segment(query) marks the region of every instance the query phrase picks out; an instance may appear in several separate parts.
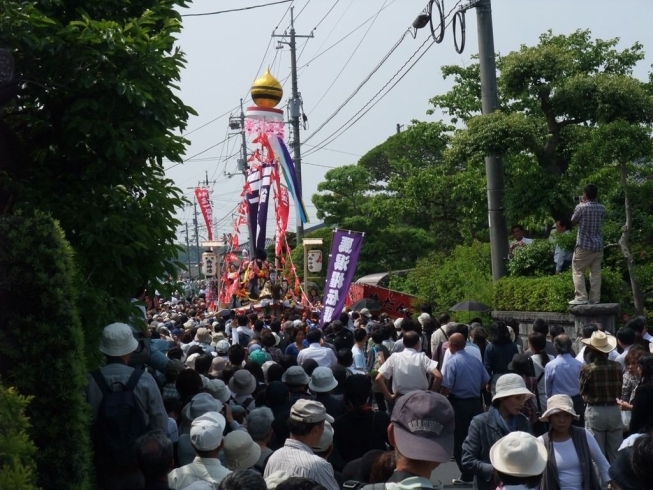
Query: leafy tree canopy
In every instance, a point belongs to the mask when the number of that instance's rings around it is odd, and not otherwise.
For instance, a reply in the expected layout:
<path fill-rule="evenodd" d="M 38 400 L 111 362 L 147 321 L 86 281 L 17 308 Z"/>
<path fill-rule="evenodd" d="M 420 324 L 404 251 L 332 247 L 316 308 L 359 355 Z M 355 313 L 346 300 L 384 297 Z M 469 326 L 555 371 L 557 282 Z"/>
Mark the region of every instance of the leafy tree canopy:
<path fill-rule="evenodd" d="M 74 248 L 83 283 L 82 293 L 104 305 L 101 311 L 86 311 L 89 320 L 101 324 L 114 319 L 120 304 L 132 296 L 137 285 L 155 282 L 175 273 L 175 258 L 179 248 L 174 243 L 176 226 L 175 211 L 183 202 L 183 193 L 164 175 L 163 160 L 180 161 L 186 142 L 179 134 L 193 111 L 174 93 L 185 61 L 180 49 L 173 46 L 182 24 L 176 7 L 185 5 L 183 0 L 94 1 L 30 1 L 6 0 L 0 11 L 0 46 L 9 48 L 15 59 L 17 75 L 25 84 L 17 97 L 4 107 L 0 121 L 0 203 L 5 214 L 17 210 L 44 210 L 58 220 Z"/>

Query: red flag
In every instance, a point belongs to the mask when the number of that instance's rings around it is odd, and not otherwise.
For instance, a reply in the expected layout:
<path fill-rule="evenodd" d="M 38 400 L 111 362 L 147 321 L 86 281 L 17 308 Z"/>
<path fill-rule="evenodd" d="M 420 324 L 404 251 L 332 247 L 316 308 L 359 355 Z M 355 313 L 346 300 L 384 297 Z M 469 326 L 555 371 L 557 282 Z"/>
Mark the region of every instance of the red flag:
<path fill-rule="evenodd" d="M 212 224 L 213 219 L 212 214 L 212 209 L 209 194 L 209 190 L 206 188 L 195 188 L 195 193 L 196 199 L 201 211 L 205 221 L 207 229 L 207 233 L 209 241 L 213 241 Z"/>

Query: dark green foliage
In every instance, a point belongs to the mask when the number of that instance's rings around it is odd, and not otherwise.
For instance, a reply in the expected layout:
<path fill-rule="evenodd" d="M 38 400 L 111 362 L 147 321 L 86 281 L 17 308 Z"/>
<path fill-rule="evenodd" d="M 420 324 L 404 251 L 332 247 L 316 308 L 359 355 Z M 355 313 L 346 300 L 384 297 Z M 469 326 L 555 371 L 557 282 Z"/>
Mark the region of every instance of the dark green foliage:
<path fill-rule="evenodd" d="M 89 354 L 94 352 L 100 329 L 109 322 L 127 318 L 130 298 L 142 283 L 166 292 L 158 282 L 178 273 L 175 211 L 184 203 L 183 194 L 164 173 L 164 159 L 179 162 L 187 141 L 180 135 L 192 110 L 182 103 L 175 91 L 185 59 L 174 43 L 182 25 L 178 7 L 184 5 L 183 0 L 85 1 L 41 1 L 3 0 L 0 10 L 0 46 L 10 49 L 15 59 L 17 76 L 26 81 L 18 101 L 7 103 L 0 118 L 0 147 L 10 155 L 0 155 L 0 210 L 32 212 L 36 208 L 51 214 L 60 224 L 75 252 L 75 260 L 83 283 L 80 313 L 89 335 Z"/>
<path fill-rule="evenodd" d="M 555 269 L 553 258 L 553 254 L 555 245 L 545 240 L 536 240 L 525 246 L 516 247 L 513 251 L 513 257 L 508 263 L 508 269 L 511 276 L 535 276 L 550 275 Z"/>
<path fill-rule="evenodd" d="M 30 398 L 19 395 L 14 389 L 5 387 L 0 384 L 0 488 L 16 490 L 36 490 L 36 466 L 34 460 L 36 448 L 28 436 L 29 422 L 24 413 L 26 408 L 30 402 Z"/>
<path fill-rule="evenodd" d="M 34 397 L 26 410 L 32 426 L 28 433 L 38 448 L 36 455 L 38 482 L 42 488 L 59 490 L 88 488 L 89 454 L 89 417 L 85 396 L 85 372 L 84 335 L 77 312 L 77 282 L 72 252 L 60 228 L 51 218 L 39 213 L 29 216 L 17 215 L 0 219 L 0 324 L 0 376 L 4 384 L 15 387 L 19 394 Z"/>
<path fill-rule="evenodd" d="M 390 288 L 405 291 L 433 304 L 434 311 L 446 311 L 455 304 L 468 299 L 479 301 L 492 307 L 492 282 L 489 244 L 477 242 L 470 246 L 458 246 L 449 254 L 432 254 L 418 261 L 415 267 L 405 279 L 391 279 Z"/>
<path fill-rule="evenodd" d="M 506 277 L 494 283 L 494 309 L 504 311 L 532 311 L 555 312 L 567 312 L 569 308 L 568 301 L 574 297 L 574 287 L 570 271 L 556 275 L 533 277 Z M 621 304 L 627 291 L 626 286 L 620 274 L 610 269 L 604 268 L 602 274 L 601 303 L 616 302 Z"/>

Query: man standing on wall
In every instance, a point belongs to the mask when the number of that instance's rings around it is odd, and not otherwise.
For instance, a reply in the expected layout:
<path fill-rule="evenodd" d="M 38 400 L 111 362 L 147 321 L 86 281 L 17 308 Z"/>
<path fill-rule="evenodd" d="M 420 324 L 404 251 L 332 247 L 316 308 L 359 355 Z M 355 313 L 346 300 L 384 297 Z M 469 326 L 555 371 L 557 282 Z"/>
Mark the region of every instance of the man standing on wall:
<path fill-rule="evenodd" d="M 601 288 L 601 263 L 603 256 L 603 242 L 601 230 L 605 217 L 605 207 L 597 202 L 598 188 L 593 184 L 589 184 L 585 186 L 581 201 L 575 208 L 572 218 L 572 223 L 578 225 L 578 232 L 576 246 L 572 261 L 572 269 L 575 292 L 575 298 L 568 303 L 571 305 L 580 305 L 590 303 L 599 303 Z M 588 268 L 590 272 L 590 292 L 588 298 L 585 282 L 584 273 Z"/>

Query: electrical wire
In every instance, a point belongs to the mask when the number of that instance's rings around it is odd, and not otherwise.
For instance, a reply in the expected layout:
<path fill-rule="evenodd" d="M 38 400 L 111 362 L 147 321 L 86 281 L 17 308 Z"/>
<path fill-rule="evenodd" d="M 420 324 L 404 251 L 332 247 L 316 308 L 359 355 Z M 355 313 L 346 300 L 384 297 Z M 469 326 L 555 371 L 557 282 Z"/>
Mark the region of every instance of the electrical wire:
<path fill-rule="evenodd" d="M 313 30 L 317 30 L 317 29 L 331 12 L 338 4 L 340 0 L 336 0 L 329 10 L 327 12 L 317 24 L 313 29 Z"/>
<path fill-rule="evenodd" d="M 428 37 L 425 41 L 379 91 L 352 117 L 333 133 L 316 145 L 319 148 L 313 148 L 304 155 L 312 154 L 322 148 L 324 142 L 328 140 L 337 133 L 361 112 L 380 95 L 380 94 L 401 72 L 428 42 Z M 353 97 L 380 67 L 401 43 L 410 29 L 408 29 L 375 68 L 363 81 L 357 88 L 333 114 L 329 118 L 304 140 L 303 144 L 308 141 L 319 131 L 330 122 L 333 118 Z M 444 20 L 446 20 L 463 0 L 459 0 L 448 13 Z M 445 27 L 446 28 L 454 20 L 454 16 Z M 350 127 L 361 118 L 357 118 L 349 127 Z M 418 58 L 419 60 L 422 57 L 426 51 Z M 337 135 L 331 142 L 341 135 Z M 413 63 L 408 71 L 412 69 Z M 405 76 L 406 72 L 399 80 Z M 365 111 L 363 115 L 369 112 Z M 389 89 L 391 90 L 396 84 Z M 427 51 L 431 46 L 430 44 Z M 382 98 L 386 95 L 385 93 Z"/>
<path fill-rule="evenodd" d="M 431 38 L 427 38 L 425 42 L 421 45 L 391 78 L 361 109 L 335 131 L 319 143 L 315 147 L 304 154 L 306 156 L 313 154 L 334 141 L 359 120 L 392 90 L 396 85 L 428 51 L 435 43 Z M 415 61 L 401 76 L 369 109 L 365 110 L 401 72 L 419 52 L 426 45 L 429 40 L 431 43 L 426 49 Z"/>
<path fill-rule="evenodd" d="M 298 14 L 294 17 L 295 22 L 296 21 L 306 8 L 309 4 L 310 4 L 311 0 L 307 0 L 306 4 L 302 7 Z"/>
<path fill-rule="evenodd" d="M 228 137 L 212 146 L 192 156 L 187 159 L 185 159 L 163 170 L 167 171 L 192 159 L 216 147 L 230 139 L 233 135 L 229 135 Z"/>
<path fill-rule="evenodd" d="M 364 21 L 351 31 L 323 51 L 317 54 L 302 66 L 298 68 L 298 70 L 307 66 L 313 61 L 321 56 L 333 48 L 352 35 L 361 28 L 377 16 L 375 14 L 370 17 Z M 398 0 L 393 0 L 382 9 L 384 10 L 388 8 Z"/>
<path fill-rule="evenodd" d="M 366 77 L 338 108 L 314 131 L 308 136 L 302 144 L 309 141 L 312 138 L 328 124 L 364 86 L 381 67 L 404 40 L 409 30 L 406 30 L 399 39 L 388 52 Z"/>
<path fill-rule="evenodd" d="M 339 72 L 329 86 L 323 93 L 319 100 L 314 104 L 309 115 L 315 110 L 324 99 L 334 85 L 338 80 L 360 47 L 374 25 L 387 1 L 385 0 L 381 7 L 360 40 Z"/>
<path fill-rule="evenodd" d="M 191 17 L 208 16 L 221 14 L 234 12 L 243 11 L 265 7 L 291 2 L 294 0 L 279 0 L 279 1 L 263 4 L 246 7 L 239 8 L 220 11 L 200 13 L 190 14 L 182 14 L 181 17 Z"/>

